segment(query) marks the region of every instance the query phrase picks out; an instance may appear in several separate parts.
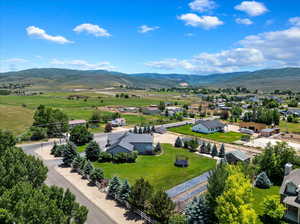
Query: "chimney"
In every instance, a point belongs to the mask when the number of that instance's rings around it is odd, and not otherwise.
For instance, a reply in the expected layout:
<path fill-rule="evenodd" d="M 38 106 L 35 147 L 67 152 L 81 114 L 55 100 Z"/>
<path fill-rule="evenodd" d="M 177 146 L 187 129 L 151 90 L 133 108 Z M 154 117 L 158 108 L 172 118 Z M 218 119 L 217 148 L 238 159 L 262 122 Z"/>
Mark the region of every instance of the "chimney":
<path fill-rule="evenodd" d="M 290 174 L 293 168 L 293 165 L 290 163 L 289 163 L 285 164 L 284 176 L 285 175 L 286 176 Z"/>

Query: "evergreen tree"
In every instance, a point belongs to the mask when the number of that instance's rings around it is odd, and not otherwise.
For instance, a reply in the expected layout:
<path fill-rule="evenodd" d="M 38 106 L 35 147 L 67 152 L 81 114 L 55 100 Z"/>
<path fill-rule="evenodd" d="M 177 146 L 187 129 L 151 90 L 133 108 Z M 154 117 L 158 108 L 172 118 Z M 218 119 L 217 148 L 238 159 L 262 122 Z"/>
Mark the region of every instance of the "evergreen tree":
<path fill-rule="evenodd" d="M 51 149 L 50 153 L 51 155 L 55 155 L 55 152 L 58 146 L 56 142 L 54 142 L 54 144 L 52 148 Z"/>
<path fill-rule="evenodd" d="M 99 159 L 99 156 L 101 151 L 99 146 L 97 142 L 95 141 L 91 141 L 88 145 L 85 150 L 86 158 L 91 161 L 95 161 Z"/>
<path fill-rule="evenodd" d="M 124 202 L 128 200 L 131 190 L 131 188 L 127 180 L 126 180 L 122 183 L 119 193 L 118 191 L 118 196 L 121 201 Z"/>
<path fill-rule="evenodd" d="M 100 181 L 104 179 L 104 173 L 102 169 L 100 168 L 95 168 L 91 171 L 90 178 L 92 183 L 95 184 L 96 184 L 96 181 Z"/>
<path fill-rule="evenodd" d="M 72 165 L 71 163 L 73 170 L 79 169 L 77 168 L 80 168 L 81 163 L 83 159 L 78 153 L 72 162 Z"/>
<path fill-rule="evenodd" d="M 74 211 L 74 224 L 85 224 L 86 222 L 87 217 L 88 213 L 88 209 L 86 207 L 82 206 L 80 206 L 76 211 L 75 213 Z"/>
<path fill-rule="evenodd" d="M 114 176 L 109 183 L 108 192 L 108 194 L 114 198 L 116 198 L 116 197 L 118 194 L 121 188 L 121 186 L 122 184 L 120 179 L 118 178 L 120 177 Z"/>
<path fill-rule="evenodd" d="M 209 142 L 206 146 L 206 153 L 209 154 L 211 153 L 211 143 Z"/>
<path fill-rule="evenodd" d="M 181 138 L 178 136 L 175 142 L 175 147 L 180 148 L 184 147 L 183 146 L 183 144 Z"/>
<path fill-rule="evenodd" d="M 68 142 L 63 153 L 63 164 L 66 166 L 71 166 L 72 163 L 74 159 L 77 155 L 78 154 L 77 151 L 75 144 L 71 142 Z"/>
<path fill-rule="evenodd" d="M 90 161 L 87 161 L 83 169 L 84 174 L 85 176 L 90 175 L 91 175 L 92 172 L 94 168 Z"/>
<path fill-rule="evenodd" d="M 190 149 L 190 151 L 195 152 L 196 152 L 199 145 L 198 141 L 195 137 L 194 139 L 190 140 L 188 144 Z"/>
<path fill-rule="evenodd" d="M 134 128 L 133 133 L 137 134 L 138 132 L 137 126 L 134 126 Z"/>
<path fill-rule="evenodd" d="M 168 223 L 168 221 L 171 216 L 172 215 L 175 208 L 175 204 L 173 202 L 164 191 L 160 190 L 156 192 L 150 200 L 148 212 L 153 218 L 161 223 Z"/>
<path fill-rule="evenodd" d="M 218 155 L 218 152 L 216 144 L 214 144 L 211 152 L 211 155 L 213 158 Z"/>
<path fill-rule="evenodd" d="M 138 132 L 138 134 L 143 134 L 143 130 L 142 127 L 139 127 Z"/>
<path fill-rule="evenodd" d="M 221 163 L 217 165 L 217 167 L 212 171 L 211 171 L 208 179 L 207 192 L 206 198 L 208 206 L 210 209 L 210 213 L 209 211 L 211 221 L 214 222 L 212 223 L 217 222 L 217 219 L 215 215 L 215 210 L 217 206 L 216 198 L 217 199 L 224 192 L 225 182 L 228 176 L 228 172 L 226 168 L 226 164 L 222 163 Z"/>
<path fill-rule="evenodd" d="M 131 205 L 135 207 L 143 210 L 146 208 L 146 204 L 147 202 L 151 197 L 153 192 L 153 188 L 148 181 L 147 181 L 142 178 L 141 178 L 137 180 L 133 186 L 132 186 L 130 195 L 128 200 Z"/>
<path fill-rule="evenodd" d="M 192 202 L 188 204 L 185 210 L 185 214 L 187 217 L 188 223 L 191 224 L 197 223 L 198 224 L 205 224 L 209 223 L 210 219 L 209 214 L 209 209 L 206 201 L 205 198 L 200 196 L 201 197 L 195 197 Z"/>
<path fill-rule="evenodd" d="M 206 153 L 206 144 L 207 143 L 203 142 L 200 148 L 200 153 Z"/>
<path fill-rule="evenodd" d="M 75 127 L 71 129 L 70 136 L 69 140 L 77 145 L 83 145 L 89 142 L 93 139 L 93 134 L 89 132 L 87 128 L 85 126 L 81 125 L 77 126 L 75 126 Z"/>
<path fill-rule="evenodd" d="M 155 126 L 152 126 L 151 131 L 153 133 L 155 133 Z"/>
<path fill-rule="evenodd" d="M 186 150 L 187 149 L 189 148 L 189 141 L 185 140 L 183 146 Z"/>
<path fill-rule="evenodd" d="M 219 156 L 220 158 L 224 158 L 225 156 L 225 146 L 226 145 L 222 144 L 219 152 Z"/>
<path fill-rule="evenodd" d="M 169 219 L 168 224 L 187 224 L 187 217 L 184 215 L 174 214 L 176 215 L 171 216 Z"/>
<path fill-rule="evenodd" d="M 273 185 L 272 184 L 270 180 L 265 172 L 261 172 L 256 178 L 255 182 L 255 186 L 259 188 L 269 188 Z"/>

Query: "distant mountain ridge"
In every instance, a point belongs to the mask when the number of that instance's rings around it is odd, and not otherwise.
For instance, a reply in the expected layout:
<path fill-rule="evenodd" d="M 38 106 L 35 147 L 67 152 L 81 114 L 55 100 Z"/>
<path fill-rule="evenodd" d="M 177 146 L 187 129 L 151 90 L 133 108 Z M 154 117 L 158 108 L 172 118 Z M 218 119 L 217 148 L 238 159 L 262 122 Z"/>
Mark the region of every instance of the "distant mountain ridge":
<path fill-rule="evenodd" d="M 13 72 L 0 73 L 0 83 L 13 82 L 32 82 L 35 88 L 46 89 L 59 89 L 82 88 L 100 88 L 124 85 L 133 87 L 150 88 L 175 87 L 180 85 L 180 83 L 187 83 L 194 86 L 221 87 L 231 87 L 242 86 L 254 89 L 254 88 L 261 89 L 293 89 L 300 90 L 300 68 L 292 68 L 270 69 L 260 70 L 252 72 L 247 71 L 243 72 L 225 73 L 221 74 L 201 75 L 173 74 L 147 73 L 126 74 L 126 73 L 108 71 L 104 70 L 79 70 L 50 68 L 40 68 L 36 69 L 30 69 Z"/>

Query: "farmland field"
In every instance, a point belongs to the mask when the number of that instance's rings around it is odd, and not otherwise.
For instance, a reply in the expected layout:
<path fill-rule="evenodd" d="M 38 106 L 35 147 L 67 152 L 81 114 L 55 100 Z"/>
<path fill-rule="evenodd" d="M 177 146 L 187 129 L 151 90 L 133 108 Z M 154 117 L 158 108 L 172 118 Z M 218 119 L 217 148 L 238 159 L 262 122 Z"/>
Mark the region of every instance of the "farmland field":
<path fill-rule="evenodd" d="M 168 129 L 169 131 L 174 132 L 185 135 L 193 136 L 203 138 L 212 140 L 220 142 L 228 143 L 232 143 L 238 140 L 240 140 L 243 135 L 242 133 L 234 132 L 219 132 L 208 134 L 197 133 L 192 131 L 192 126 L 190 125 L 186 125 L 184 126 L 176 127 Z"/>
<path fill-rule="evenodd" d="M 162 189 L 166 190 L 171 188 L 190 179 L 200 175 L 214 168 L 216 164 L 215 160 L 192 153 L 186 150 L 187 149 L 175 148 L 168 144 L 162 144 L 164 152 L 162 155 L 156 156 L 143 155 L 139 155 L 136 163 L 115 164 L 113 163 L 104 163 L 94 162 L 94 166 L 102 168 L 104 172 L 106 178 L 110 178 L 114 176 L 118 176 L 123 179 L 127 179 L 132 185 L 137 178 L 143 177 L 147 180 L 157 189 Z M 176 155 L 183 155 L 189 157 L 189 166 L 186 168 L 179 168 L 174 165 Z"/>

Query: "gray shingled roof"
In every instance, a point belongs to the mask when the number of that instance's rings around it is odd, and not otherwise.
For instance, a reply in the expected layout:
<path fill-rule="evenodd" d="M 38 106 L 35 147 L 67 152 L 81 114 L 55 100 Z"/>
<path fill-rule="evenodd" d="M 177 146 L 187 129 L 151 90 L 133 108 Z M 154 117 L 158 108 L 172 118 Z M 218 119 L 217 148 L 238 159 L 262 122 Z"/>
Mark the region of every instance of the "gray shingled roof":
<path fill-rule="evenodd" d="M 231 154 L 238 159 L 242 161 L 244 161 L 250 159 L 251 157 L 245 153 L 239 150 L 234 150 L 236 151 L 232 151 L 225 154 Z"/>
<path fill-rule="evenodd" d="M 300 169 L 295 169 L 293 170 L 292 170 L 290 174 L 284 177 L 280 190 L 280 194 L 284 194 L 286 188 L 286 184 L 290 182 L 294 183 L 296 187 L 297 186 L 300 185 Z"/>
<path fill-rule="evenodd" d="M 224 124 L 218 120 L 200 120 L 196 123 L 199 124 L 200 124 L 206 127 L 207 128 L 224 128 L 225 126 L 225 124 Z"/>

